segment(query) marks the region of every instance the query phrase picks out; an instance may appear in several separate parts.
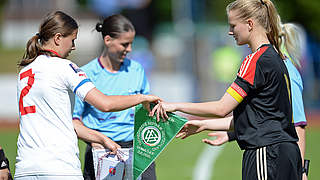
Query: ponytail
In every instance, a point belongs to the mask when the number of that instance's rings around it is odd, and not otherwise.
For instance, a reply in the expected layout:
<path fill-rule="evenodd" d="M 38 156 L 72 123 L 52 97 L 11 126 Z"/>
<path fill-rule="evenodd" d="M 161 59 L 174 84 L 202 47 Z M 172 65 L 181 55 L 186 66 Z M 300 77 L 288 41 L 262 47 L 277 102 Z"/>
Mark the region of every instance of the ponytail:
<path fill-rule="evenodd" d="M 56 11 L 48 14 L 41 24 L 39 29 L 39 33 L 38 33 L 31 38 L 27 43 L 25 52 L 22 59 L 18 64 L 19 68 L 26 66 L 34 61 L 40 54 L 44 54 L 48 56 L 57 56 L 57 55 L 49 50 L 43 49 L 42 46 L 48 42 L 55 34 L 60 33 L 61 33 L 63 37 L 67 37 L 68 36 L 74 32 L 74 30 L 78 29 L 78 25 L 76 21 L 70 16 L 61 11 Z"/>
<path fill-rule="evenodd" d="M 301 65 L 300 61 L 302 57 L 303 47 L 305 43 L 304 35 L 303 30 L 300 26 L 290 23 L 284 23 L 286 24 L 281 24 L 282 30 L 280 37 L 281 43 L 282 43 L 290 58 L 290 59 L 293 63 L 295 65 L 298 67 L 301 67 Z"/>
<path fill-rule="evenodd" d="M 21 67 L 27 66 L 29 64 L 35 60 L 36 58 L 40 53 L 41 46 L 39 42 L 40 40 L 40 36 L 38 33 L 30 39 L 27 43 L 26 48 L 26 50 L 21 61 L 18 65 Z"/>
<path fill-rule="evenodd" d="M 228 5 L 226 9 L 228 13 L 232 10 L 238 10 L 238 14 L 239 18 L 246 20 L 247 19 L 252 18 L 256 19 L 259 24 L 265 28 L 267 37 L 271 44 L 275 47 L 279 54 L 282 59 L 286 58 L 285 57 L 281 51 L 280 47 L 281 45 L 279 41 L 279 36 L 280 32 L 279 23 L 278 13 L 274 5 L 271 0 L 236 0 Z"/>
<path fill-rule="evenodd" d="M 267 8 L 268 18 L 268 22 L 269 26 L 267 34 L 268 39 L 273 46 L 275 47 L 279 54 L 282 59 L 285 59 L 285 57 L 281 50 L 281 44 L 279 38 L 279 37 L 281 30 L 279 26 L 278 26 L 280 22 L 279 15 L 274 5 L 271 1 L 272 0 L 261 0 L 261 2 L 263 2 Z"/>

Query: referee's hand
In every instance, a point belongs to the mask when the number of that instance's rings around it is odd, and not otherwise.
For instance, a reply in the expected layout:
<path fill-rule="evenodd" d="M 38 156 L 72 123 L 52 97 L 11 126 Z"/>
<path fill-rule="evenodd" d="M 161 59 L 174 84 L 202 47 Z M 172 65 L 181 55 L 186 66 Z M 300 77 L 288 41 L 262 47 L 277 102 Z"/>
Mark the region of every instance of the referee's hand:
<path fill-rule="evenodd" d="M 110 154 L 117 154 L 117 150 L 122 147 L 116 143 L 112 140 L 110 138 L 106 137 L 103 145 L 104 147 L 105 148 L 110 150 L 111 151 Z"/>

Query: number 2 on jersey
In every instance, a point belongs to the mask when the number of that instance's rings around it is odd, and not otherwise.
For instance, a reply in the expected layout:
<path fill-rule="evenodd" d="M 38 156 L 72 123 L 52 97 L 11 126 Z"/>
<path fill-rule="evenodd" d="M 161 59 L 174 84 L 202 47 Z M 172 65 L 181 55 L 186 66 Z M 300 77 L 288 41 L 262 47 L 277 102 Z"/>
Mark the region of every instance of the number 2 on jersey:
<path fill-rule="evenodd" d="M 34 83 L 34 78 L 35 74 L 32 73 L 32 69 L 30 69 L 20 74 L 20 80 L 21 80 L 26 77 L 28 77 L 28 79 L 27 86 L 23 88 L 20 94 L 19 103 L 19 110 L 21 114 L 21 116 L 24 115 L 31 113 L 35 113 L 36 112 L 36 108 L 33 104 L 33 106 L 28 106 L 24 107 L 23 104 L 23 99 L 29 92 L 29 91 Z"/>

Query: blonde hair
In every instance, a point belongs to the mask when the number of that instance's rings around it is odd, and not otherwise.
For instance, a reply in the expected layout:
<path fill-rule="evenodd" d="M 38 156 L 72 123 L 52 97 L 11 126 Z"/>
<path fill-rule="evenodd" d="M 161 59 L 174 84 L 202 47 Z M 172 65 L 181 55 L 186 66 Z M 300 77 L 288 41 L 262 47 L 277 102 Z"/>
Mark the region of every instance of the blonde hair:
<path fill-rule="evenodd" d="M 293 63 L 295 65 L 299 67 L 301 67 L 301 65 L 300 61 L 302 57 L 302 54 L 305 43 L 305 40 L 303 28 L 297 25 L 292 23 L 288 23 L 282 24 L 280 20 L 280 24 L 281 30 L 279 38 L 281 43 L 284 47 L 288 54 L 289 58 Z"/>
<path fill-rule="evenodd" d="M 227 13 L 228 13 L 233 10 L 237 10 L 239 18 L 245 20 L 251 18 L 252 18 L 256 19 L 259 24 L 264 27 L 267 32 L 267 37 L 271 44 L 275 47 L 282 59 L 285 59 L 285 57 L 281 51 L 280 46 L 281 46 L 279 37 L 280 31 L 278 14 L 277 10 L 271 0 L 236 0 L 228 5 L 226 9 Z"/>

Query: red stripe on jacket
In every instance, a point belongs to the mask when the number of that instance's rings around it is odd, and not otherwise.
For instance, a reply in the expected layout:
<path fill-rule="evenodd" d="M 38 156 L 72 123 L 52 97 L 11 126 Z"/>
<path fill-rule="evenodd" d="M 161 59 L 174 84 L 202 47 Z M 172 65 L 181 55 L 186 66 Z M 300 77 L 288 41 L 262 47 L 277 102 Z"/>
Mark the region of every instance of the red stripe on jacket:
<path fill-rule="evenodd" d="M 248 82 L 252 85 L 254 84 L 254 80 L 256 68 L 256 64 L 261 55 L 268 49 L 268 46 L 264 46 L 260 48 L 255 52 L 247 56 L 240 67 L 240 69 L 237 75 L 242 78 Z"/>

